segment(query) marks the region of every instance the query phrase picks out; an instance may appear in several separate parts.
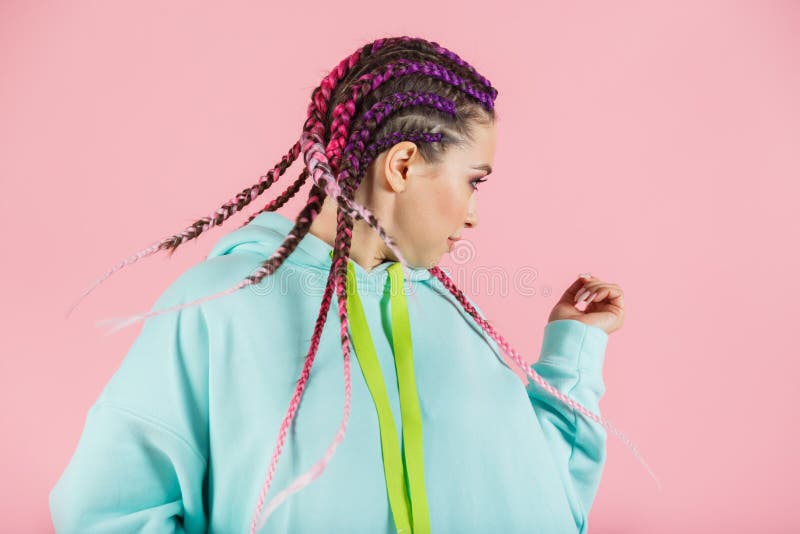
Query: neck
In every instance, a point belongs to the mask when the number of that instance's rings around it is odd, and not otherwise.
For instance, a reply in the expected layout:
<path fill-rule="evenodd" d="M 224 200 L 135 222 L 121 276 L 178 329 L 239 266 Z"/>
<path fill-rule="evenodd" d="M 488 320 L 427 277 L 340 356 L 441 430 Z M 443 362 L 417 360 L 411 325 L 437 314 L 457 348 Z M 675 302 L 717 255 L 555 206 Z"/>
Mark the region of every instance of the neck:
<path fill-rule="evenodd" d="M 396 261 L 389 257 L 388 250 L 378 234 L 363 220 L 359 219 L 354 222 L 350 251 L 350 258 L 369 273 L 375 267 L 386 261 Z M 337 220 L 337 207 L 334 201 L 326 197 L 321 211 L 316 217 L 309 228 L 309 232 L 334 248 L 336 234 Z"/>

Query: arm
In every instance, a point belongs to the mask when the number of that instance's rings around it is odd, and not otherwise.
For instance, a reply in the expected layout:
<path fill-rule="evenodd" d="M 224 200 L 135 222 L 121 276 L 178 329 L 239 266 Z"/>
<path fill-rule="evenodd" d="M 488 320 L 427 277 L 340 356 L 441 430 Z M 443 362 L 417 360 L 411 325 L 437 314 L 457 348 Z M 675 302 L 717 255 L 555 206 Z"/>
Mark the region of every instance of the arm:
<path fill-rule="evenodd" d="M 526 387 L 530 399 L 545 436 L 550 444 L 554 459 L 561 475 L 580 534 L 587 531 L 587 518 L 598 488 L 606 456 L 606 430 L 554 397 L 531 380 Z M 600 328 L 588 325 L 576 320 L 566 319 L 551 321 L 546 325 L 540 358 L 532 368 L 555 388 L 596 414 L 600 414 L 599 401 L 605 391 L 602 375 L 602 367 L 609 334 Z"/>
<path fill-rule="evenodd" d="M 71 460 L 49 495 L 49 506 L 56 531 L 60 533 L 140 532 L 145 533 L 201 533 L 207 529 L 207 512 L 204 498 L 208 455 L 208 337 L 201 305 L 149 318 L 116 372 L 88 412 L 83 430 Z M 152 309 L 160 309 L 189 299 L 180 278 L 156 303 Z"/>

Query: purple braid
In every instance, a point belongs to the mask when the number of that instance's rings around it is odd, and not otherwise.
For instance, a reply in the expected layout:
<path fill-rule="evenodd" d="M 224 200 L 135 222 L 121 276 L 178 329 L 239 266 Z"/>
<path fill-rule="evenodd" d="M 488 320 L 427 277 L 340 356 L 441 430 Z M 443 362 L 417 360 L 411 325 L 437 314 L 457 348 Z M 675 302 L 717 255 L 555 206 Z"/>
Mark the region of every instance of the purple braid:
<path fill-rule="evenodd" d="M 297 216 L 293 227 L 281 245 L 256 271 L 234 286 L 216 294 L 181 305 L 122 318 L 99 321 L 98 325 L 116 323 L 108 332 L 109 334 L 126 326 L 147 318 L 192 306 L 230 294 L 249 285 L 257 283 L 277 270 L 298 245 L 307 232 L 316 216 L 321 210 L 325 196 L 329 194 L 346 207 L 352 215 L 365 219 L 371 227 L 375 229 L 406 270 L 407 263 L 398 247 L 368 210 L 342 195 L 319 135 L 325 129 L 321 118 L 324 114 L 336 84 L 349 72 L 358 61 L 363 50 L 371 48 L 367 45 L 344 60 L 327 76 L 323 79 L 319 87 L 313 92 L 300 142 L 307 168 L 317 188 L 311 191 L 306 205 Z M 334 116 L 339 118 L 329 145 L 333 147 L 344 144 L 339 140 L 343 128 L 349 121 L 352 114 L 344 111 L 354 107 L 356 100 L 373 91 L 389 80 L 405 75 L 421 74 L 447 82 L 491 109 L 494 104 L 486 105 L 487 94 L 476 90 L 473 85 L 456 74 L 429 61 L 421 63 L 401 59 L 390 63 L 377 74 L 366 74 L 359 77 L 352 87 L 352 97 L 346 102 L 334 108 Z M 338 165 L 341 155 L 334 154 L 334 165 Z"/>
<path fill-rule="evenodd" d="M 344 417 L 335 437 L 321 460 L 272 499 L 259 520 L 263 497 L 268 490 L 281 448 L 277 446 L 270 464 L 271 468 L 261 492 L 252 524 L 251 533 L 263 526 L 268 516 L 292 493 L 298 491 L 320 476 L 344 436 L 349 415 L 351 385 L 349 336 L 347 331 L 348 323 L 346 308 L 346 281 L 347 265 L 352 234 L 353 217 L 342 208 L 344 203 L 340 202 L 337 219 L 337 232 L 334 249 L 334 256 L 331 268 L 338 298 L 340 322 L 340 334 L 344 362 L 345 384 L 345 396 Z M 392 107 L 403 107 L 404 99 L 407 106 L 425 103 L 426 99 L 417 94 L 406 95 L 396 94 L 392 99 L 382 102 L 370 109 L 361 122 L 379 123 L 392 111 Z M 302 395 L 305 381 L 301 381 L 298 385 L 291 405 L 281 428 L 290 423 L 296 412 L 295 399 Z M 429 103 L 441 111 L 455 113 L 451 103 L 434 95 Z M 348 154 L 356 144 L 363 148 L 363 142 L 370 136 L 359 129 L 359 135 L 351 136 L 351 141 L 343 151 Z M 339 188 L 330 192 L 351 201 L 354 195 L 354 187 Z M 354 175 L 360 177 L 359 158 L 348 158 L 344 160 L 355 168 Z M 321 184 L 318 177 L 315 181 L 320 188 L 331 182 L 323 175 Z M 346 180 L 349 173 L 347 169 L 337 177 L 343 184 Z M 324 170 L 327 166 L 323 160 L 317 162 Z M 441 134 L 431 136 L 436 139 L 441 139 Z M 338 125 L 339 131 L 344 127 L 343 123 Z M 337 162 L 342 159 L 334 157 L 332 161 Z M 330 286 L 330 275 L 329 285 L 326 289 L 326 296 Z"/>
<path fill-rule="evenodd" d="M 291 493 L 298 491 L 320 476 L 345 434 L 351 402 L 350 346 L 347 310 L 347 272 L 354 221 L 361 218 L 378 234 L 406 269 L 406 263 L 397 245 L 372 212 L 355 201 L 355 193 L 366 173 L 367 168 L 378 154 L 402 140 L 418 142 L 422 155 L 437 154 L 446 143 L 455 142 L 479 116 L 495 117 L 495 100 L 498 93 L 488 80 L 457 55 L 436 43 L 406 36 L 374 40 L 343 60 L 325 77 L 313 92 L 299 140 L 277 166 L 258 184 L 245 190 L 206 218 L 200 220 L 180 234 L 159 242 L 139 253 L 132 262 L 165 248 L 170 254 L 181 244 L 222 223 L 270 186 L 303 151 L 304 170 L 287 190 L 265 206 L 260 212 L 277 210 L 296 194 L 310 176 L 313 182 L 305 206 L 301 209 L 283 243 L 252 274 L 230 289 L 195 301 L 129 318 L 127 323 L 195 305 L 236 291 L 273 274 L 306 236 L 325 199 L 330 196 L 337 206 L 337 227 L 328 279 L 306 359 L 282 423 L 251 523 L 251 533 L 263 526 L 266 519 Z M 317 353 L 334 292 L 337 297 L 345 380 L 345 403 L 340 427 L 321 460 L 271 499 L 262 515 L 262 509 L 289 429 L 295 417 Z M 436 266 L 430 271 L 489 336 L 533 380 L 561 402 L 620 436 L 644 464 L 632 444 L 608 422 L 557 390 L 531 369 L 507 341 L 482 317 L 450 279 Z M 414 106 L 426 106 L 440 112 L 419 114 L 410 110 Z M 382 128 L 389 133 L 376 139 Z M 441 125 L 446 134 L 433 130 Z M 247 219 L 247 225 L 258 213 Z"/>
<path fill-rule="evenodd" d="M 307 379 L 306 369 L 310 369 L 313 364 L 313 356 L 310 352 L 304 367 L 303 374 L 296 388 L 288 411 L 281 426 L 278 446 L 274 450 L 267 478 L 262 489 L 251 526 L 251 534 L 263 527 L 268 517 L 289 495 L 300 490 L 321 475 L 344 437 L 350 412 L 351 386 L 350 347 L 348 328 L 346 279 L 352 235 L 353 219 L 340 205 L 337 211 L 337 227 L 332 264 L 324 297 L 323 307 L 326 315 L 330 305 L 330 295 L 335 284 L 340 322 L 340 337 L 344 362 L 344 377 L 345 389 L 344 414 L 336 435 L 321 459 L 305 473 L 299 476 L 283 490 L 271 499 L 262 513 L 261 508 L 264 498 L 270 486 L 285 437 L 286 430 L 294 419 Z M 343 193 L 352 200 L 355 190 L 350 183 L 343 187 Z M 316 330 L 312 342 L 316 350 L 319 335 Z M 391 137 L 402 141 L 402 132 L 397 132 Z M 440 138 L 442 134 L 434 134 L 427 137 L 434 139 Z M 424 137 L 416 133 L 412 133 L 409 138 Z"/>
<path fill-rule="evenodd" d="M 340 188 L 333 176 L 338 167 L 341 152 L 349 129 L 349 121 L 356 108 L 356 103 L 365 95 L 375 90 L 389 80 L 400 76 L 420 73 L 449 83 L 476 100 L 490 110 L 494 108 L 493 98 L 486 93 L 478 90 L 470 83 L 455 73 L 430 61 L 416 62 L 403 59 L 399 59 L 384 68 L 382 73 L 374 74 L 369 73 L 361 76 L 352 89 L 352 97 L 347 101 L 334 108 L 331 128 L 332 136 L 327 149 L 323 153 L 319 150 L 322 146 L 320 130 L 324 129 L 320 122 L 304 130 L 301 140 L 306 161 L 314 181 L 318 185 L 328 194 L 347 207 L 353 215 L 365 219 L 368 223 L 380 236 L 389 249 L 393 252 L 406 270 L 407 264 L 400 250 L 369 211 L 352 200 L 342 197 Z M 318 167 L 320 172 L 315 172 Z"/>
<path fill-rule="evenodd" d="M 353 219 L 340 205 L 337 211 L 337 228 L 332 265 L 329 277 L 332 274 L 337 296 L 338 309 L 340 322 L 340 339 L 344 364 L 344 374 L 345 396 L 342 421 L 333 440 L 320 460 L 305 473 L 294 480 L 290 485 L 275 496 L 268 504 L 256 526 L 257 530 L 263 526 L 269 516 L 290 494 L 298 491 L 312 482 L 322 474 L 345 435 L 350 412 L 351 385 L 350 344 L 348 329 L 349 322 L 347 312 L 347 289 L 346 285 L 347 267 L 352 236 Z M 277 462 L 277 455 L 274 455 L 271 464 Z M 331 284 L 326 289 L 327 296 Z M 251 528 L 251 533 L 256 532 Z"/>
<path fill-rule="evenodd" d="M 106 334 L 110 334 L 124 327 L 147 318 L 193 306 L 233 293 L 251 284 L 256 283 L 276 270 L 296 247 L 307 231 L 316 214 L 320 211 L 325 194 L 324 190 L 312 189 L 309 195 L 308 203 L 296 218 L 294 227 L 275 254 L 265 261 L 255 273 L 229 289 L 191 302 L 163 309 L 121 318 L 114 318 L 98 321 L 97 325 L 113 324 Z M 369 43 L 344 60 L 326 76 L 312 93 L 311 102 L 308 109 L 305 127 L 318 128 L 325 113 L 333 90 L 336 86 L 358 62 L 363 52 L 371 50 L 371 44 Z M 81 296 L 81 299 L 103 280 L 125 265 L 157 252 L 160 248 L 160 241 L 136 254 L 133 260 L 129 259 L 110 271 Z M 288 157 L 296 159 L 302 144 L 302 139 L 291 148 Z"/>
<path fill-rule="evenodd" d="M 437 133 L 429 133 L 420 131 L 405 133 L 398 131 L 386 135 L 366 147 L 359 165 L 360 169 L 366 169 L 374 158 L 380 153 L 394 145 L 405 140 L 414 142 L 433 143 L 441 141 L 443 135 L 441 132 Z"/>
<path fill-rule="evenodd" d="M 412 91 L 405 93 L 395 93 L 374 104 L 363 116 L 361 123 L 369 123 L 368 126 L 356 130 L 350 137 L 344 151 L 345 155 L 351 154 L 356 143 L 363 149 L 364 142 L 369 139 L 373 130 L 390 114 L 396 110 L 408 107 L 424 105 L 432 107 L 437 110 L 450 115 L 455 115 L 456 109 L 455 105 L 452 101 L 433 93 L 420 93 Z M 372 227 L 376 229 L 381 237 L 387 244 L 391 243 L 391 248 L 398 258 L 402 258 L 393 241 L 381 227 L 375 216 L 369 211 L 355 209 L 348 214 L 352 216 L 359 215 Z M 347 182 L 350 174 L 349 169 L 343 169 L 339 174 L 339 180 L 343 183 Z M 356 157 L 349 162 L 352 166 L 355 174 L 359 175 L 359 158 Z M 346 197 L 348 201 L 352 203 L 352 197 Z"/>
<path fill-rule="evenodd" d="M 332 160 L 331 166 L 336 169 L 339 163 L 336 154 L 340 154 L 349 130 L 349 122 L 355 110 L 356 104 L 365 95 L 375 90 L 390 79 L 406 75 L 421 73 L 432 78 L 436 78 L 455 86 L 490 110 L 494 109 L 494 98 L 484 92 L 475 89 L 473 85 L 448 69 L 429 61 L 415 62 L 404 59 L 400 59 L 385 66 L 382 73 L 369 73 L 360 77 L 357 83 L 353 85 L 351 99 L 338 105 L 334 110 L 331 128 L 333 135 L 326 151 L 326 156 Z"/>

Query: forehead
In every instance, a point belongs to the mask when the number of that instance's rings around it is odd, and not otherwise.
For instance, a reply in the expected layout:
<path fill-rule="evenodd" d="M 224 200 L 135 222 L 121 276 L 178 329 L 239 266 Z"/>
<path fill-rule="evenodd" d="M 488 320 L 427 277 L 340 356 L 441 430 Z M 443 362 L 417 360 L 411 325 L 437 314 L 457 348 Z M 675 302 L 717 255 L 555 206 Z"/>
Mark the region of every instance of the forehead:
<path fill-rule="evenodd" d="M 455 150 L 449 151 L 453 163 L 467 166 L 492 165 L 496 146 L 496 125 L 492 123 L 490 124 L 480 124 L 474 127 L 472 133 L 473 140 L 462 145 Z"/>

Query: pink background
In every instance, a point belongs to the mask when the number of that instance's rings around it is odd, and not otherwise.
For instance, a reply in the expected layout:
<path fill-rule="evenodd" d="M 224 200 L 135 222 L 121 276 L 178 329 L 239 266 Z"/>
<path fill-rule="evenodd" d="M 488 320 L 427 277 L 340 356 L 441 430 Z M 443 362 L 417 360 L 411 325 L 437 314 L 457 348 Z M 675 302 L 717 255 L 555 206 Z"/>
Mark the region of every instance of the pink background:
<path fill-rule="evenodd" d="M 64 310 L 98 275 L 128 255 L 208 214 L 272 167 L 299 136 L 312 89 L 341 59 L 374 38 L 405 33 L 434 40 L 470 61 L 498 87 L 499 132 L 494 174 L 479 192 L 480 227 L 466 233 L 476 248 L 470 268 L 534 269 L 534 295 L 470 292 L 503 334 L 531 361 L 536 360 L 549 310 L 578 273 L 588 271 L 623 288 L 626 296 L 626 324 L 610 338 L 604 372 L 608 392 L 600 403 L 604 414 L 633 441 L 665 484 L 662 493 L 621 442 L 610 435 L 608 461 L 589 522 L 592 533 L 789 532 L 798 508 L 798 385 L 797 300 L 800 288 L 797 207 L 800 190 L 800 2 L 473 2 L 346 2 L 312 9 L 302 2 L 199 5 L 195 2 L 4 2 L 0 5 L 0 152 L 3 318 L 1 373 L 0 510 L 4 532 L 52 532 L 46 497 L 74 451 L 87 411 L 139 332 L 141 323 L 106 337 L 93 321 L 144 311 L 181 272 L 204 257 L 214 242 L 248 217 L 241 213 L 168 259 L 163 252 L 121 272 L 102 285 L 65 321 Z M 248 215 L 279 192 L 270 190 L 248 209 Z M 286 176 L 301 172 L 298 160 Z"/>

